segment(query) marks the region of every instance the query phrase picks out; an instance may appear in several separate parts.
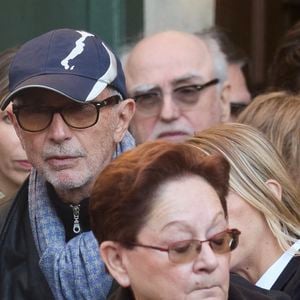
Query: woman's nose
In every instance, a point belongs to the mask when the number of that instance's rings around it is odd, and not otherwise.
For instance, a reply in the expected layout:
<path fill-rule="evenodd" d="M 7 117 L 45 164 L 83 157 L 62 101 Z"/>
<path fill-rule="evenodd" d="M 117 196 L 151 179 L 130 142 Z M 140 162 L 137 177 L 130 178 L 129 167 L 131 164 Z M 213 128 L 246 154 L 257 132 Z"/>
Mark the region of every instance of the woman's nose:
<path fill-rule="evenodd" d="M 201 247 L 201 251 L 200 251 L 195 259 L 194 263 L 193 268 L 196 273 L 201 272 L 205 272 L 210 273 L 215 270 L 218 266 L 218 259 L 220 259 L 220 256 L 225 255 L 229 255 L 226 253 L 227 254 L 218 255 L 213 251 L 208 242 L 205 243 L 202 243 Z"/>

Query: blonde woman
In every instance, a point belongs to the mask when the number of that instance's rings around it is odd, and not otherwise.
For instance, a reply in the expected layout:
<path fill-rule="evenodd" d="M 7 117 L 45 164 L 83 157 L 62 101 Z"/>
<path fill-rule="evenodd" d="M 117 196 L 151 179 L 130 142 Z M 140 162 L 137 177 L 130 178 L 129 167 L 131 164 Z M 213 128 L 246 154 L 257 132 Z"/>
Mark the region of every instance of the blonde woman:
<path fill-rule="evenodd" d="M 293 299 L 300 299 L 300 261 L 299 252 L 300 244 L 299 240 L 300 232 L 300 206 L 299 197 L 281 159 L 275 149 L 259 131 L 247 125 L 228 123 L 211 128 L 197 134 L 187 142 L 194 147 L 209 155 L 219 153 L 225 156 L 231 165 L 230 176 L 230 191 L 227 199 L 229 219 L 229 225 L 241 229 L 240 246 L 232 255 L 231 262 L 231 271 L 239 274 L 258 286 L 268 289 L 282 290 L 291 295 Z"/>
<path fill-rule="evenodd" d="M 11 204 L 14 195 L 28 175 L 32 165 L 28 162 L 27 157 L 16 134 L 13 126 L 8 116 L 8 112 L 13 110 L 10 104 L 5 111 L 0 110 L 0 157 L 1 155 L 0 164 L 0 228 Z M 0 100 L 6 96 L 8 92 L 8 74 L 9 66 L 18 48 L 9 48 L 0 53 Z"/>
<path fill-rule="evenodd" d="M 291 94 L 285 91 L 268 93 L 257 96 L 239 117 L 238 122 L 250 125 L 262 131 L 273 144 L 284 160 L 288 170 L 293 179 L 295 184 L 299 190 L 300 184 L 300 102 L 300 94 Z"/>

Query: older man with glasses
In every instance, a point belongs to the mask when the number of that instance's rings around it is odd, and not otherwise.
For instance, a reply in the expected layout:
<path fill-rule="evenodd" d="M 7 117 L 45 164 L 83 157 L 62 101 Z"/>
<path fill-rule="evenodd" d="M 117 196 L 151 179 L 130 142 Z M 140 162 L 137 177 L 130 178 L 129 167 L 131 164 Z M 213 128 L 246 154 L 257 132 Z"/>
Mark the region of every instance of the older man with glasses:
<path fill-rule="evenodd" d="M 163 139 L 180 141 L 197 131 L 205 129 L 217 123 L 228 121 L 230 116 L 229 95 L 229 86 L 227 80 L 227 64 L 224 56 L 215 40 L 208 34 L 196 35 L 188 33 L 175 31 L 168 31 L 158 33 L 143 39 L 136 44 L 124 60 L 127 88 L 130 96 L 136 100 L 136 112 L 130 125 L 130 129 L 138 144 L 148 140 Z"/>
<path fill-rule="evenodd" d="M 111 281 L 98 254 L 98 245 L 90 230 L 87 208 L 91 189 L 97 176 L 110 161 L 124 151 L 134 146 L 134 141 L 127 129 L 135 109 L 135 101 L 126 97 L 125 81 L 121 65 L 118 59 L 100 38 L 91 33 L 69 29 L 59 29 L 44 34 L 24 44 L 17 53 L 10 69 L 10 93 L 1 103 L 2 110 L 12 101 L 13 113 L 9 115 L 12 122 L 30 161 L 34 167 L 30 175 L 16 196 L 0 234 L 0 298 L 4 300 L 23 299 L 105 299 L 111 285 Z"/>

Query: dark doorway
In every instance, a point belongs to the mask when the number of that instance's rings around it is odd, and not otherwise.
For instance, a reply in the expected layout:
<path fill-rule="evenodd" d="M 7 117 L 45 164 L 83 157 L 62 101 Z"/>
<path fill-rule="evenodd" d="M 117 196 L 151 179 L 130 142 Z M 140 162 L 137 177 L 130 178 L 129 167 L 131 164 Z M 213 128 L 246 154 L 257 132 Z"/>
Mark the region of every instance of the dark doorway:
<path fill-rule="evenodd" d="M 249 86 L 253 95 L 254 95 L 264 90 L 265 86 L 268 67 L 271 61 L 276 47 L 283 34 L 295 23 L 300 20 L 300 0 L 216 0 L 216 17 L 215 22 L 217 26 L 225 29 L 232 40 L 245 51 L 249 58 L 249 65 L 246 74 Z"/>

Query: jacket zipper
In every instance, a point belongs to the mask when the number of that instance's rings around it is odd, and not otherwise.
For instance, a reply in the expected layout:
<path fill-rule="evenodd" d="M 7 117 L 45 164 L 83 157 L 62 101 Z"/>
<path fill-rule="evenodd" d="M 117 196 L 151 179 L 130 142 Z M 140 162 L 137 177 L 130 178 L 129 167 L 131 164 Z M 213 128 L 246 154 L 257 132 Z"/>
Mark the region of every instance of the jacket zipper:
<path fill-rule="evenodd" d="M 80 204 L 76 205 L 70 205 L 71 209 L 72 207 L 73 215 L 73 232 L 76 234 L 80 233 L 81 229 L 79 220 L 80 212 Z"/>

